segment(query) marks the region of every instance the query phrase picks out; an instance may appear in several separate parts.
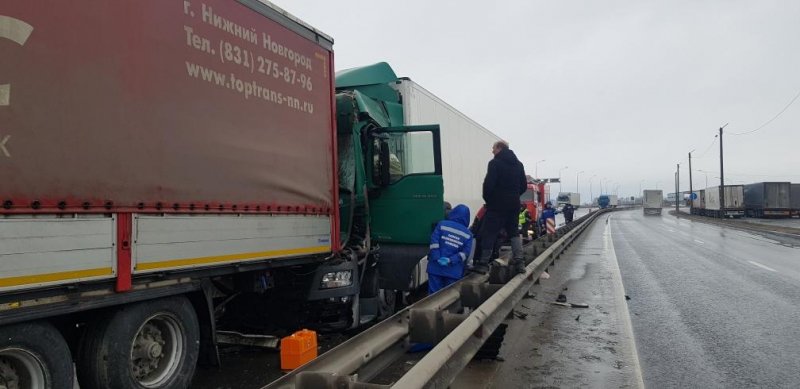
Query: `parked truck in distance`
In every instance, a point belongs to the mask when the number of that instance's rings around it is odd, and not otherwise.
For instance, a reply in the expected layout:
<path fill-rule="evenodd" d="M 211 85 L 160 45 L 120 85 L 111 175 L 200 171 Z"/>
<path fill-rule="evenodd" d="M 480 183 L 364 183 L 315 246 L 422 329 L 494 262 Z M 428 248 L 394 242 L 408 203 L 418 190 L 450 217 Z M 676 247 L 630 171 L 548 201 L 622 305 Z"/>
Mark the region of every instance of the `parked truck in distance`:
<path fill-rule="evenodd" d="M 618 205 L 618 196 L 616 195 L 601 194 L 598 198 L 597 202 L 600 208 L 616 208 Z"/>
<path fill-rule="evenodd" d="M 663 197 L 663 190 L 644 190 L 642 195 L 643 209 L 643 215 L 661 215 L 662 211 Z"/>
<path fill-rule="evenodd" d="M 557 197 L 557 205 L 562 206 L 566 204 L 571 204 L 577 209 L 580 205 L 580 194 L 575 192 L 560 192 Z"/>
<path fill-rule="evenodd" d="M 704 212 L 705 216 L 720 218 L 731 217 L 736 218 L 744 216 L 745 209 L 744 204 L 744 185 L 724 185 L 724 193 L 721 193 L 720 186 L 711 187 L 705 189 Z M 720 196 L 724 194 L 724 205 L 721 204 Z"/>
<path fill-rule="evenodd" d="M 791 198 L 792 216 L 800 216 L 800 184 L 796 183 L 792 183 L 791 186 L 791 194 L 790 192 Z"/>
<path fill-rule="evenodd" d="M 705 215 L 705 207 L 706 189 L 701 189 L 696 192 L 698 197 L 691 202 L 692 205 L 690 211 L 691 214 L 703 216 Z"/>
<path fill-rule="evenodd" d="M 791 199 L 791 183 L 787 182 L 761 182 L 750 184 L 744 186 L 744 197 L 745 213 L 747 217 L 790 217 L 792 208 Z"/>

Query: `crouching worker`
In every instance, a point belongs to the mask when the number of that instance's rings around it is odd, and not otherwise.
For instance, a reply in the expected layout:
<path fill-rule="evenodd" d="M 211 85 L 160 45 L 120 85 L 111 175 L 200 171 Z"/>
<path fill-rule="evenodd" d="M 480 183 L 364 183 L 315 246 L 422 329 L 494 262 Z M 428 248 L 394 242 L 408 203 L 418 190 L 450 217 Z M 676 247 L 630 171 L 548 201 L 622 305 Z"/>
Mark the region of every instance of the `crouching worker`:
<path fill-rule="evenodd" d="M 474 237 L 468 228 L 470 219 L 470 209 L 464 205 L 458 205 L 448 213 L 446 219 L 439 222 L 431 235 L 427 269 L 428 277 L 429 295 L 461 279 L 464 273 L 464 268 L 471 251 Z"/>

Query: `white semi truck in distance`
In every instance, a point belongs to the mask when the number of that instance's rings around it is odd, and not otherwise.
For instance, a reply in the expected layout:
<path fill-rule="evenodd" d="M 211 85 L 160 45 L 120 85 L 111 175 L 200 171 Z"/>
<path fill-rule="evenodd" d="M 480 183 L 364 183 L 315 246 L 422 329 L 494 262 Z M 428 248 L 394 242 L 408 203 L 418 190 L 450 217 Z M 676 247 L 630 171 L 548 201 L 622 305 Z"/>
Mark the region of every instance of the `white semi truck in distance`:
<path fill-rule="evenodd" d="M 560 192 L 557 198 L 557 205 L 562 206 L 566 204 L 570 204 L 577 208 L 580 206 L 580 194 L 575 192 Z"/>
<path fill-rule="evenodd" d="M 643 215 L 661 215 L 662 211 L 663 195 L 663 190 L 644 190 L 642 195 L 643 201 Z"/>

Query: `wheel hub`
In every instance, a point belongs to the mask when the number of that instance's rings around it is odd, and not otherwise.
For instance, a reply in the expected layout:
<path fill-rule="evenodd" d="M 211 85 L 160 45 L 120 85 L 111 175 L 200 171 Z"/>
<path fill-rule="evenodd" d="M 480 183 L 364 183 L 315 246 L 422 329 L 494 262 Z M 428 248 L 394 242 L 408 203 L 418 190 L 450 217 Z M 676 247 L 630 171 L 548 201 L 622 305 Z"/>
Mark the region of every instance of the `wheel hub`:
<path fill-rule="evenodd" d="M 133 369 L 134 375 L 138 380 L 142 380 L 158 368 L 163 356 L 163 345 L 165 342 L 160 330 L 152 324 L 149 323 L 144 325 L 141 331 L 137 335 L 133 349 Z"/>
<path fill-rule="evenodd" d="M 19 376 L 16 370 L 9 362 L 4 359 L 0 359 L 0 389 L 19 389 Z"/>
<path fill-rule="evenodd" d="M 180 323 L 174 316 L 164 313 L 158 313 L 145 320 L 134 337 L 131 345 L 130 358 L 130 371 L 132 378 L 143 388 L 159 388 L 170 382 L 174 377 L 174 373 L 180 368 L 184 355 L 185 346 L 182 336 L 183 329 Z"/>

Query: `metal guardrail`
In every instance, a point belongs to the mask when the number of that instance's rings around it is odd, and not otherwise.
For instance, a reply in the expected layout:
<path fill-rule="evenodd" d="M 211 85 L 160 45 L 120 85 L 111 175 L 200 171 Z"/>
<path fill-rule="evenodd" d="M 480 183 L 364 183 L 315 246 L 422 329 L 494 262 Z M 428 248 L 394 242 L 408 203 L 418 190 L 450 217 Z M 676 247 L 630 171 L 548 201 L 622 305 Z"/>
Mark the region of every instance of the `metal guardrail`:
<path fill-rule="evenodd" d="M 494 267 L 491 275 L 470 274 L 460 281 L 398 312 L 391 317 L 373 326 L 268 385 L 262 389 L 288 389 L 331 388 L 342 389 L 405 388 L 446 388 L 471 360 L 487 339 L 537 281 L 540 274 L 548 268 L 598 216 L 607 210 L 599 210 L 584 216 L 557 231 L 556 239 L 537 239 L 524 246 L 526 258 L 535 258 L 527 264 L 525 274 L 507 277 L 510 267 Z M 436 344 L 432 349 L 392 386 L 368 383 L 405 354 L 414 343 Z"/>

